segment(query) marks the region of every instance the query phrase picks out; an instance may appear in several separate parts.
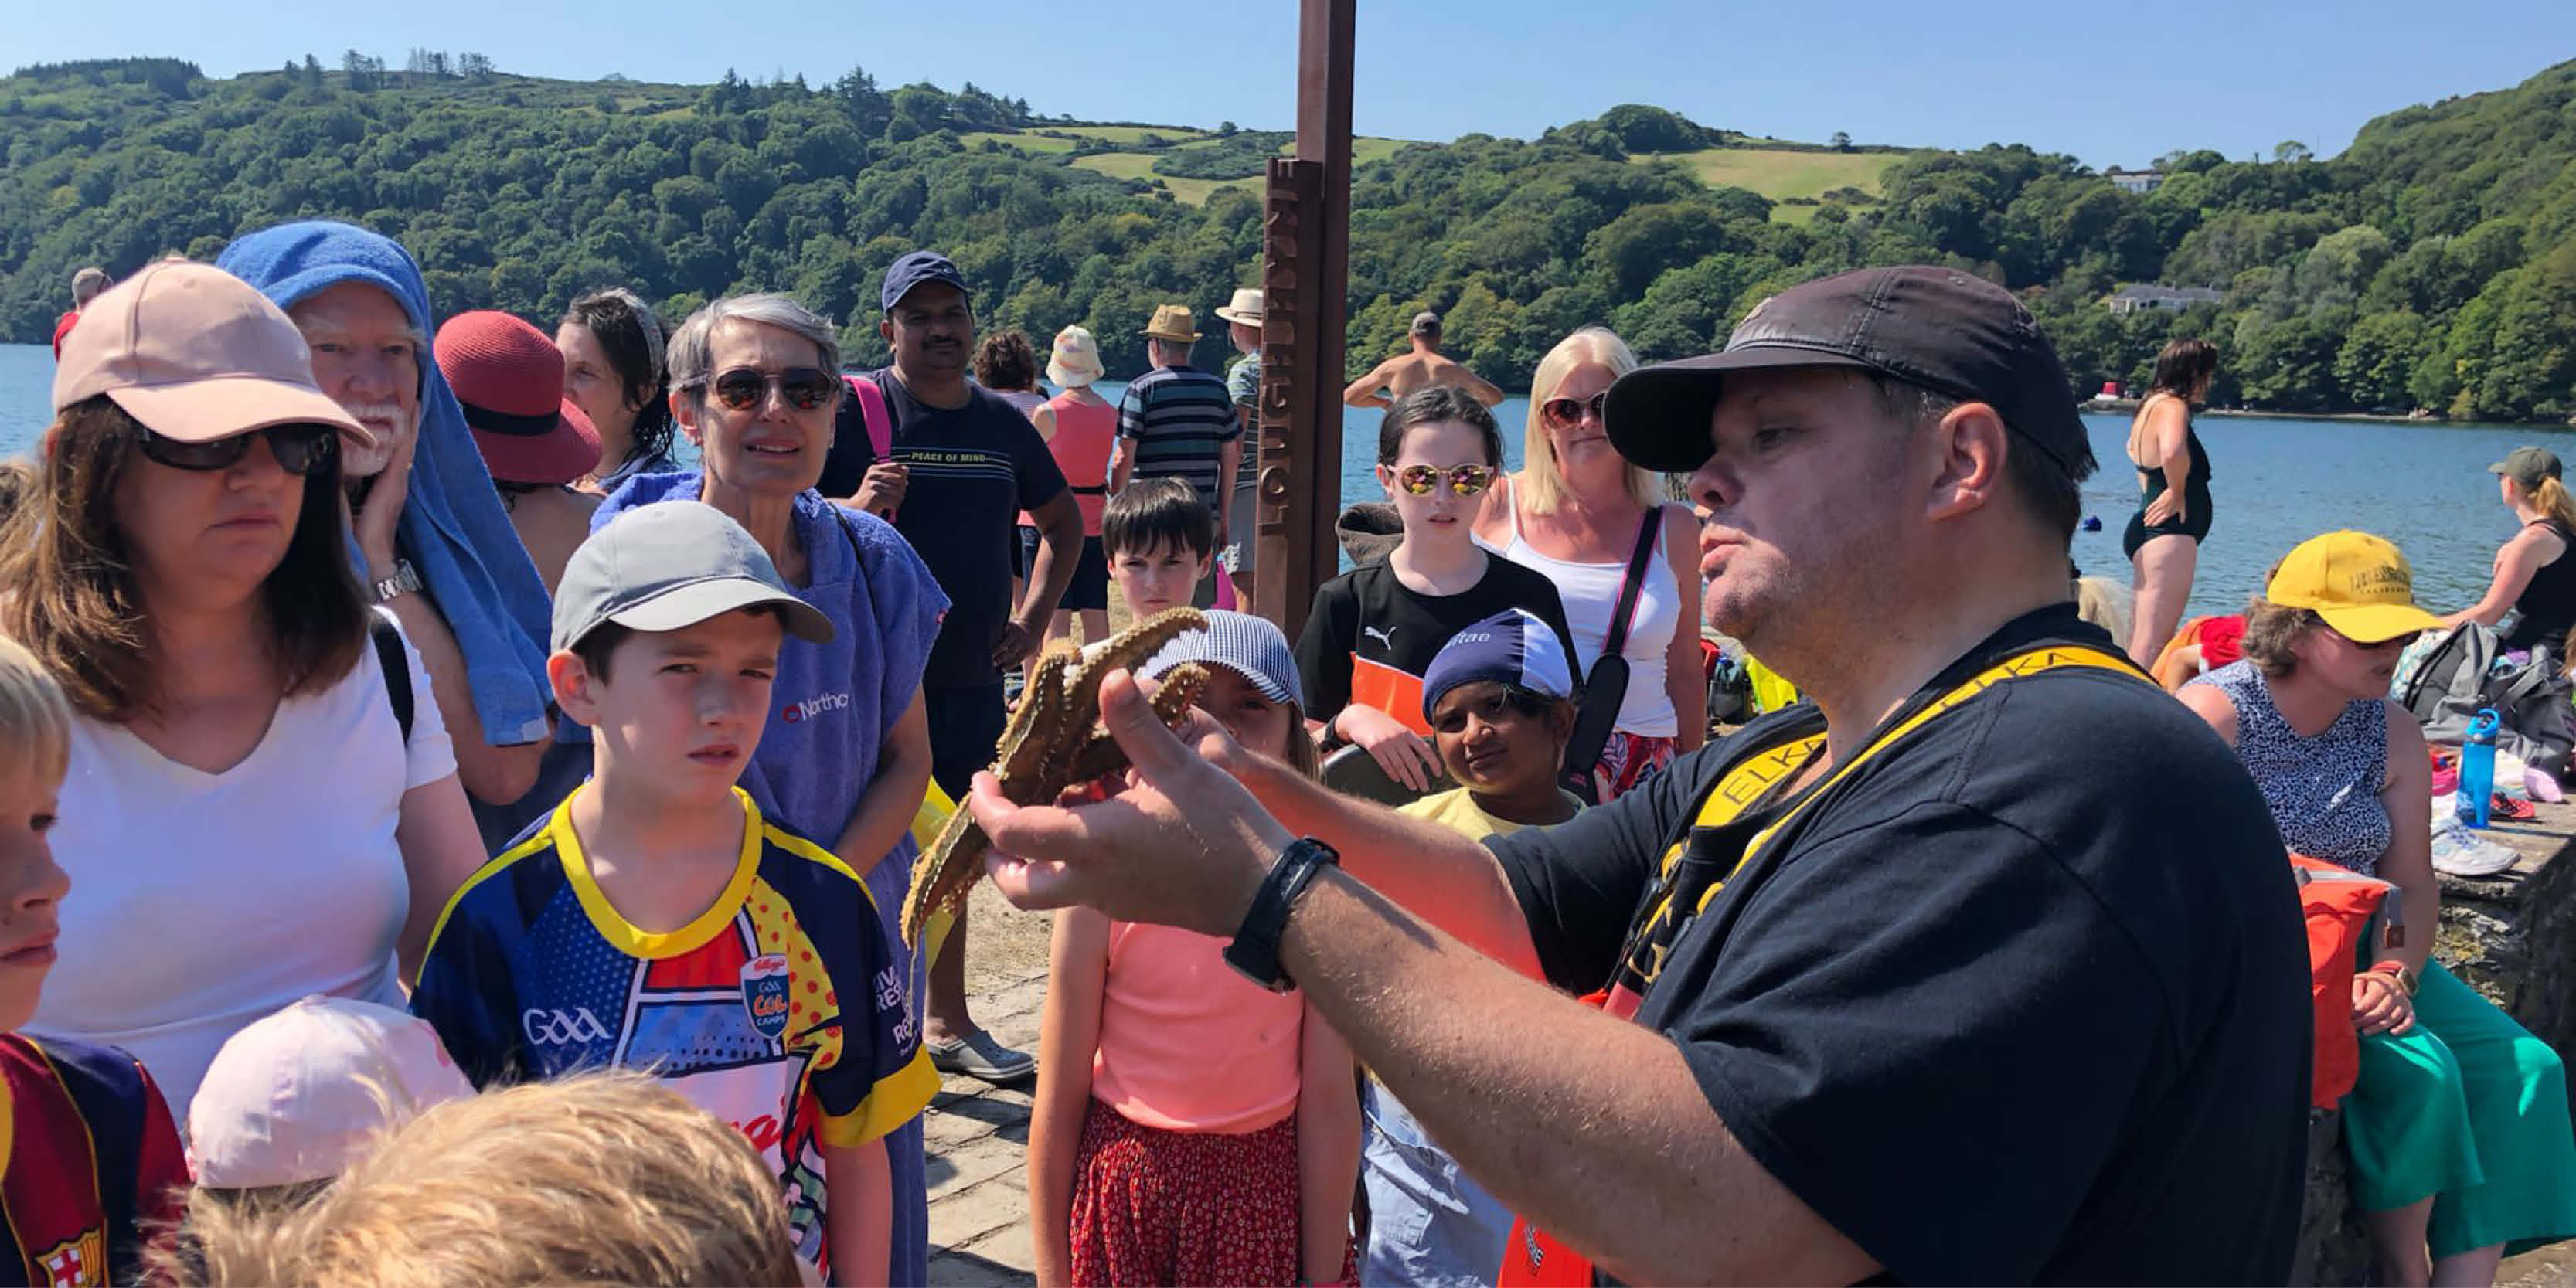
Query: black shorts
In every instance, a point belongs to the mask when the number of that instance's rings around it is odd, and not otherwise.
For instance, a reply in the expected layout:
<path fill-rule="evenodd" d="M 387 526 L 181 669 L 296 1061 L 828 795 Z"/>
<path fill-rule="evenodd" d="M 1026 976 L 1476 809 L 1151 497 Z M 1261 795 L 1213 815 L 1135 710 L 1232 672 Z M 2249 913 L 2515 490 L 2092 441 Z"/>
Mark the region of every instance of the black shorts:
<path fill-rule="evenodd" d="M 1105 611 L 1108 606 L 1108 577 L 1104 546 L 1100 536 L 1088 536 L 1084 540 L 1072 578 L 1057 606 L 1061 611 Z M 1025 579 L 1033 568 L 1040 537 L 1035 527 L 1019 526 L 1019 575 Z"/>

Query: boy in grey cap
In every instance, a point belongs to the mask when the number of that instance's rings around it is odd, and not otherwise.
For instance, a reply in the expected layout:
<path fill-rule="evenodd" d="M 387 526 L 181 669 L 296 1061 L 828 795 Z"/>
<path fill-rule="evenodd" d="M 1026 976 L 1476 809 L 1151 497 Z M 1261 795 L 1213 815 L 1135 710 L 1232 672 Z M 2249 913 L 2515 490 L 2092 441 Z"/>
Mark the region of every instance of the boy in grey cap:
<path fill-rule="evenodd" d="M 871 898 L 860 877 L 828 850 L 766 818 L 736 782 L 765 729 L 784 636 L 828 642 L 832 623 L 789 589 L 754 538 L 716 508 L 672 500 L 622 512 L 571 555 L 555 599 L 548 673 L 564 716 L 592 729 L 593 777 L 451 898 L 426 953 L 413 1003 L 478 1087 L 609 1066 L 643 1070 L 742 1131 L 778 1175 L 799 1257 L 832 1282 L 886 1282 L 893 1217 L 885 1135 L 919 1114 L 939 1085 Z"/>

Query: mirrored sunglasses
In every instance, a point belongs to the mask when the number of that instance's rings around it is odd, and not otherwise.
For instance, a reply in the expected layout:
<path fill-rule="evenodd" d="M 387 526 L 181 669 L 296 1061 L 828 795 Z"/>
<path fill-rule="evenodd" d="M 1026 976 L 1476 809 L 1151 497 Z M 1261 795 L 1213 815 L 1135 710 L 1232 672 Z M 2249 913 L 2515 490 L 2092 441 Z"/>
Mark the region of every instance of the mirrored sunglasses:
<path fill-rule="evenodd" d="M 1431 495 L 1444 476 L 1452 492 L 1461 497 L 1471 497 L 1481 494 L 1490 486 L 1497 472 L 1494 467 L 1478 464 L 1459 465 L 1448 469 L 1416 464 L 1395 471 L 1396 481 L 1405 492 L 1416 497 Z"/>

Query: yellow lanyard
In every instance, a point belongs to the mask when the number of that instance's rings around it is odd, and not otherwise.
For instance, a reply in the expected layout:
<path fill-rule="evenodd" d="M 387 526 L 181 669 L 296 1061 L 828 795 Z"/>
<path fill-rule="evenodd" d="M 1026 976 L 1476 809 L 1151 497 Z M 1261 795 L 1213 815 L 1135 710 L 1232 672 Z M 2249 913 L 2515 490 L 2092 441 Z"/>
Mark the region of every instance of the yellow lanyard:
<path fill-rule="evenodd" d="M 2096 648 L 2077 645 L 2044 645 L 2009 657 L 1964 682 L 1880 734 L 1818 784 L 1801 794 L 1777 819 L 1750 838 L 1732 869 L 1699 897 L 1696 910 L 1704 910 L 1717 891 L 1779 832 L 1800 816 L 1838 782 L 1895 743 L 2002 682 L 2053 670 L 2078 667 L 2107 671 L 2144 682 L 2142 674 L 2126 659 Z M 1824 746 L 1823 734 L 1797 738 L 1753 754 L 1727 772 L 1707 797 L 1694 820 L 1694 827 L 1716 827 L 1731 823 L 1778 784 L 1798 774 Z M 1678 840 L 1667 851 L 1661 872 L 1670 875 L 1685 847 Z M 1649 925 L 1661 919 L 1660 915 L 1647 918 Z"/>

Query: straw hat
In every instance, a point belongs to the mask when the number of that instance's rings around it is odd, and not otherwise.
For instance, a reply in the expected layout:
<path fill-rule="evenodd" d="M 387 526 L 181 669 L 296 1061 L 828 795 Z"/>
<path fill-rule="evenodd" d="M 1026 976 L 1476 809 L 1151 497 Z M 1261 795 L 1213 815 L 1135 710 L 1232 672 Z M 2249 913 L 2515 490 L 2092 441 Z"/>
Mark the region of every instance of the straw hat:
<path fill-rule="evenodd" d="M 1094 336 L 1085 327 L 1069 326 L 1055 336 L 1046 373 L 1049 381 L 1063 388 L 1085 387 L 1095 382 L 1105 374 Z"/>
<path fill-rule="evenodd" d="M 1187 305 L 1158 305 L 1147 328 L 1139 333 L 1148 337 L 1177 342 L 1194 342 L 1201 337 L 1195 329 L 1192 311 Z"/>
<path fill-rule="evenodd" d="M 1239 288 L 1234 291 L 1230 304 L 1213 310 L 1217 317 L 1228 321 L 1258 328 L 1263 324 L 1265 296 L 1261 288 Z"/>

